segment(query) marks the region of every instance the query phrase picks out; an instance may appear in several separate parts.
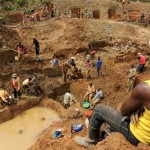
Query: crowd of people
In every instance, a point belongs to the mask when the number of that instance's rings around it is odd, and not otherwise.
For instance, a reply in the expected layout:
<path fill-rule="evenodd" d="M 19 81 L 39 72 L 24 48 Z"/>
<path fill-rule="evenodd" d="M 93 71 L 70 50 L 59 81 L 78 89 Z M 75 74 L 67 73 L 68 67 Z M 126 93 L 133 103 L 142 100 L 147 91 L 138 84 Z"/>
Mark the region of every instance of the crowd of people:
<path fill-rule="evenodd" d="M 34 9 L 29 11 L 25 11 L 23 17 L 23 25 L 24 25 L 30 22 L 31 23 L 38 22 L 44 19 L 45 20 L 49 19 L 56 16 L 60 16 L 60 8 L 57 8 L 57 7 L 56 3 L 53 4 L 49 3 L 51 4 L 46 4 L 41 8 L 38 10 L 37 8 L 36 10 Z"/>
<path fill-rule="evenodd" d="M 101 87 L 97 87 L 96 96 L 95 93 L 95 86 L 91 83 L 89 84 L 85 98 L 92 102 L 91 106 L 94 107 L 93 113 L 88 111 L 86 114 L 87 118 L 85 122 L 88 131 L 87 132 L 87 137 L 75 136 L 75 142 L 79 145 L 85 147 L 89 147 L 96 144 L 103 139 L 102 135 L 103 131 L 101 127 L 103 123 L 107 124 L 109 131 L 114 132 L 120 132 L 129 142 L 135 146 L 138 146 L 139 143 L 150 144 L 150 103 L 149 99 L 150 85 L 150 80 L 145 81 L 140 83 L 134 88 L 135 75 L 137 74 L 141 74 L 143 71 L 146 61 L 146 59 L 144 55 L 140 53 L 138 53 L 137 58 L 139 62 L 138 66 L 136 67 L 132 64 L 129 72 L 128 79 L 128 91 L 132 91 L 130 96 L 124 101 L 121 107 L 120 111 L 102 104 L 97 105 L 103 97 L 103 93 L 100 88 Z M 107 134 L 108 131 L 104 133 Z"/>
<path fill-rule="evenodd" d="M 91 108 L 90 109 L 94 112 L 87 116 L 88 118 L 86 122 L 88 129 L 87 137 L 75 137 L 75 141 L 80 145 L 87 147 L 100 141 L 100 129 L 102 124 L 106 123 L 115 131 L 119 132 L 132 144 L 137 146 L 141 142 L 146 144 L 150 144 L 150 93 L 150 80 L 143 82 L 139 84 L 134 88 L 135 78 L 136 80 L 136 74 L 141 74 L 144 70 L 146 62 L 146 58 L 142 53 L 138 53 L 137 57 L 138 63 L 137 67 L 133 64 L 132 64 L 128 74 L 127 89 L 128 91 L 132 91 L 131 95 L 126 99 L 122 106 L 120 111 L 116 110 L 113 108 L 100 104 L 104 97 L 104 93 L 100 86 L 95 87 L 95 86 L 92 82 L 93 67 L 94 68 L 97 73 L 98 79 L 100 79 L 103 77 L 102 70 L 103 61 L 102 61 L 100 56 L 98 56 L 96 62 L 95 57 L 97 51 L 94 50 L 87 54 L 85 64 L 86 73 L 86 77 L 87 81 L 91 80 L 88 85 L 87 90 L 84 96 L 83 100 L 90 103 Z M 27 96 L 31 96 L 32 90 L 36 97 L 46 95 L 40 84 L 40 78 L 37 73 L 34 73 L 32 77 L 27 78 L 21 83 L 20 77 L 15 73 L 14 73 L 11 80 L 12 86 L 13 96 L 5 90 L 0 90 L 0 99 L 1 105 L 10 105 L 21 99 L 23 93 Z M 68 79 L 74 81 L 84 78 L 81 68 L 77 66 L 75 57 L 72 57 L 68 60 L 66 62 L 60 63 L 60 61 L 55 55 L 51 61 L 52 67 L 61 67 L 62 71 L 62 79 L 65 84 Z M 66 92 L 62 101 L 65 109 L 71 108 L 71 101 L 76 103 L 71 93 L 70 88 Z M 35 46 L 35 61 L 40 62 L 40 45 L 39 41 L 34 37 L 31 47 Z M 19 61 L 24 53 L 24 46 L 21 41 L 17 46 L 18 55 L 15 59 Z M 36 21 L 40 21 L 41 17 L 45 17 L 45 12 L 41 9 L 41 15 L 37 14 L 35 15 Z M 55 6 L 46 14 L 52 16 L 52 10 L 55 14 L 57 7 Z M 130 41 L 128 41 L 128 46 L 130 46 Z M 35 19 L 31 15 L 31 19 Z M 95 65 L 93 66 L 93 62 L 94 61 Z M 48 8 L 46 8 L 48 12 Z"/>
<path fill-rule="evenodd" d="M 38 97 L 42 95 L 44 95 L 44 91 L 42 89 L 40 85 L 40 79 L 38 75 L 36 74 L 38 73 L 34 73 L 33 77 L 30 77 L 26 79 L 21 83 L 20 77 L 15 73 L 12 75 L 12 90 L 13 95 L 12 95 L 5 90 L 0 90 L 0 100 L 2 101 L 0 101 L 2 105 L 6 104 L 7 105 L 13 104 L 12 103 L 20 100 L 23 93 L 24 94 L 27 96 L 30 96 L 31 95 L 31 91 L 34 91 L 34 95 Z"/>
<path fill-rule="evenodd" d="M 141 74 L 144 70 L 144 69 L 146 62 L 146 58 L 142 53 L 138 53 L 137 57 L 138 63 L 137 68 L 133 63 L 131 66 L 130 70 L 129 70 L 127 86 L 128 91 L 132 91 L 131 94 L 123 103 L 120 111 L 105 105 L 100 104 L 102 99 L 104 98 L 104 95 L 101 88 L 98 86 L 95 90 L 95 87 L 91 81 L 89 84 L 87 90 L 84 97 L 84 101 L 86 101 L 90 103 L 91 108 L 90 109 L 94 111 L 88 111 L 88 114 L 86 114 L 87 118 L 85 122 L 88 131 L 87 132 L 87 137 L 75 136 L 75 142 L 80 145 L 86 147 L 91 147 L 89 146 L 94 145 L 98 142 L 102 140 L 102 135 L 101 124 L 106 123 L 110 130 L 110 131 L 115 132 L 119 132 L 132 144 L 136 146 L 141 142 L 142 143 L 146 144 L 150 144 L 150 108 L 149 94 L 150 90 L 150 80 L 142 82 L 135 87 L 134 86 L 134 85 L 136 74 Z M 65 94 L 64 99 L 64 106 L 66 109 L 70 107 L 70 102 L 72 101 L 75 103 L 72 95 L 70 90 Z M 100 76 L 101 72 L 102 61 L 99 56 L 96 63 L 97 73 L 97 75 Z M 87 64 L 88 68 L 92 66 L 91 61 L 91 57 L 89 53 L 87 56 Z"/>
<path fill-rule="evenodd" d="M 138 84 L 134 89 L 134 85 L 136 74 L 141 74 L 143 71 L 145 66 L 146 60 L 145 56 L 142 53 L 138 53 L 137 58 L 139 63 L 137 67 L 132 63 L 128 76 L 128 91 L 132 91 L 131 95 L 123 104 L 120 111 L 116 110 L 113 108 L 100 104 L 104 97 L 104 94 L 100 86 L 95 87 L 95 86 L 92 82 L 91 71 L 93 67 L 93 62 L 95 58 L 96 51 L 91 51 L 93 52 L 88 53 L 86 59 L 85 65 L 86 71 L 86 77 L 87 81 L 90 80 L 87 90 L 84 96 L 84 101 L 89 102 L 91 107 L 90 109 L 94 112 L 90 115 L 89 114 L 85 124 L 88 128 L 88 133 L 86 138 L 77 136 L 75 138 L 76 143 L 83 146 L 87 147 L 100 141 L 100 128 L 103 123 L 107 123 L 112 130 L 115 131 L 120 132 L 128 141 L 134 145 L 138 145 L 139 141 L 146 144 L 150 144 L 150 128 L 149 124 L 150 120 L 150 111 L 149 113 L 150 107 L 149 97 L 150 87 L 150 80 Z M 34 73 L 32 77 L 26 78 L 22 83 L 20 78 L 15 72 L 12 76 L 12 87 L 13 95 L 9 94 L 6 90 L 0 90 L 0 99 L 1 105 L 10 105 L 21 99 L 22 93 L 26 94 L 26 96 L 30 96 L 33 90 L 35 96 L 39 97 L 40 96 L 45 95 L 44 91 L 41 87 L 40 83 L 40 79 L 37 73 Z M 51 63 L 52 67 L 60 67 L 61 65 L 62 70 L 63 82 L 66 83 L 68 78 L 73 81 L 84 77 L 85 76 L 81 73 L 81 69 L 78 68 L 76 62 L 75 57 L 71 57 L 70 59 L 65 62 L 61 64 L 57 57 L 53 57 Z M 63 102 L 65 110 L 72 106 L 70 104 L 72 100 L 72 102 L 76 103 L 71 93 L 69 88 L 64 97 Z M 99 79 L 103 78 L 102 73 L 102 65 L 103 63 L 100 57 L 97 57 L 95 64 L 95 70 Z M 35 45 L 35 53 L 37 58 L 39 59 L 40 45 L 37 39 L 34 38 L 31 46 Z M 17 46 L 19 53 L 23 53 L 23 46 L 21 42 Z M 18 61 L 20 58 L 20 54 L 18 54 Z M 140 113 L 142 110 L 142 114 Z"/>

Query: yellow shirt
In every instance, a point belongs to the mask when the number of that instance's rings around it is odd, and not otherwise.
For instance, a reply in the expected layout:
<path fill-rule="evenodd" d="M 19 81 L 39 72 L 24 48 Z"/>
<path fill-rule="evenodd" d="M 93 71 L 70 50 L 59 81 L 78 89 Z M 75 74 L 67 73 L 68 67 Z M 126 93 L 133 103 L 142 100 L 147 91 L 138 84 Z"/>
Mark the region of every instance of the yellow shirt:
<path fill-rule="evenodd" d="M 147 110 L 144 106 L 145 111 L 143 113 L 139 118 L 138 122 L 135 124 L 130 123 L 130 129 L 133 135 L 141 142 L 146 144 L 150 144 L 150 110 Z M 150 80 L 146 81 L 145 81 L 150 87 Z"/>

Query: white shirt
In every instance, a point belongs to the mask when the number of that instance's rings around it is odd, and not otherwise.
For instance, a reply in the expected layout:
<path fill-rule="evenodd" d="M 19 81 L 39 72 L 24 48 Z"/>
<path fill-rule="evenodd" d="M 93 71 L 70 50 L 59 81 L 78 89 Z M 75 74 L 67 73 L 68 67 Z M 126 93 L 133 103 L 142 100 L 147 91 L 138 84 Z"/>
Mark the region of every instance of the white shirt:
<path fill-rule="evenodd" d="M 27 79 L 23 81 L 22 85 L 24 86 L 28 86 L 30 82 L 29 79 Z"/>
<path fill-rule="evenodd" d="M 64 104 L 69 104 L 72 99 L 72 97 L 70 93 L 68 91 L 64 96 Z"/>
<path fill-rule="evenodd" d="M 88 129 L 89 126 L 89 121 L 88 117 L 85 121 L 85 124 Z"/>

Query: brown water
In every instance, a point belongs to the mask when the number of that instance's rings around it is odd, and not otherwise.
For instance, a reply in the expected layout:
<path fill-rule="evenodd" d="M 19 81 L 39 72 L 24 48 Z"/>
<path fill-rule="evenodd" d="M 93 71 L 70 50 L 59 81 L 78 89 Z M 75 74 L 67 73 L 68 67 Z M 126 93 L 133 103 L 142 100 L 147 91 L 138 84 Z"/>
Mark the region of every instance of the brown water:
<path fill-rule="evenodd" d="M 38 135 L 51 124 L 54 122 L 52 121 L 60 121 L 60 119 L 58 115 L 55 111 L 52 110 L 47 108 L 36 107 L 26 111 L 17 117 L 11 120 L 4 123 L 0 124 L 0 150 L 26 150 L 35 143 L 35 142 L 38 138 Z"/>

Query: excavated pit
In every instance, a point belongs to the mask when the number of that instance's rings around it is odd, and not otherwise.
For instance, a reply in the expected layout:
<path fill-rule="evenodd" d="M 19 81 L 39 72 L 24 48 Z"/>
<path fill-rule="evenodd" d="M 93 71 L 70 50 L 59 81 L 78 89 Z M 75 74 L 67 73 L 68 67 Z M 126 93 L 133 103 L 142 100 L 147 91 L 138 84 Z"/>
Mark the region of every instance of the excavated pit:
<path fill-rule="evenodd" d="M 70 138 L 70 126 L 78 122 L 84 124 L 85 116 L 85 112 L 80 105 L 83 101 L 83 97 L 86 91 L 88 83 L 87 79 L 81 79 L 75 82 L 70 81 L 66 84 L 63 84 L 60 67 L 56 68 L 51 68 L 49 62 L 53 55 L 53 54 L 57 56 L 65 61 L 72 56 L 76 56 L 77 65 L 82 68 L 85 76 L 85 64 L 82 62 L 85 62 L 87 52 L 94 49 L 98 51 L 94 60 L 92 61 L 96 61 L 97 57 L 99 56 L 103 59 L 102 77 L 100 80 L 98 77 L 95 68 L 93 68 L 92 81 L 96 86 L 100 86 L 103 90 L 105 97 L 101 103 L 117 108 L 119 104 L 123 102 L 130 93 L 126 92 L 126 84 L 127 78 L 126 73 L 129 68 L 129 61 L 131 59 L 131 63 L 136 63 L 136 57 L 137 52 L 134 53 L 130 52 L 129 55 L 124 52 L 117 58 L 119 52 L 112 50 L 112 39 L 101 41 L 98 40 L 93 42 L 90 42 L 94 40 L 89 39 L 85 36 L 71 39 L 70 37 L 76 37 L 77 35 L 81 35 L 79 31 L 76 34 L 76 29 L 81 30 L 84 28 L 76 25 L 79 21 L 67 21 L 69 30 L 68 32 L 65 31 L 66 29 L 62 32 L 59 27 L 60 21 L 55 21 L 56 25 L 51 26 L 52 23 L 47 24 L 43 25 L 44 27 L 39 30 L 38 26 L 30 27 L 25 27 L 18 30 L 18 31 L 25 43 L 30 44 L 31 38 L 37 36 L 41 43 L 41 50 L 42 48 L 41 54 L 43 59 L 41 63 L 35 63 L 33 59 L 34 52 L 27 50 L 28 54 L 19 62 L 14 62 L 14 54 L 10 57 L 12 57 L 10 61 L 2 60 L 1 68 L 0 70 L 2 73 L 0 77 L 0 84 L 2 88 L 7 89 L 11 93 L 11 76 L 14 71 L 19 75 L 22 81 L 28 77 L 32 76 L 35 72 L 38 73 L 41 79 L 41 86 L 45 91 L 47 99 L 36 99 L 34 96 L 33 99 L 28 97 L 21 100 L 18 104 L 11 107 L 5 107 L 1 113 L 2 118 L 0 122 L 4 122 L 13 118 L 17 115 L 30 108 L 37 106 L 42 106 L 53 109 L 58 113 L 63 120 L 63 123 L 54 123 L 51 127 L 46 130 L 39 137 L 39 139 L 29 150 L 42 149 L 46 150 L 51 149 L 75 149 L 86 150 L 78 146 L 74 143 L 73 138 Z M 63 96 L 68 89 L 69 87 L 77 102 L 77 103 L 71 105 L 71 109 L 79 108 L 83 117 L 76 120 L 71 120 L 67 118 L 71 114 L 69 110 L 65 110 L 62 106 Z M 58 140 L 52 139 L 51 134 L 54 130 L 59 128 L 63 128 L 65 137 Z M 116 139 L 121 139 L 119 143 L 125 143 L 129 149 L 135 149 L 126 141 L 120 137 Z M 143 76 L 139 78 L 142 82 L 149 77 L 149 72 L 147 69 Z M 113 139 L 111 144 L 105 142 L 99 143 L 104 146 L 104 150 L 107 146 L 109 149 L 114 142 Z M 86 135 L 86 129 L 84 128 L 83 132 L 78 134 L 83 136 Z M 44 36 L 48 31 L 52 31 L 49 38 L 47 34 L 44 38 Z M 9 55 L 5 52 L 5 57 L 9 59 Z M 70 38 L 73 45 L 68 45 Z M 64 23 L 62 25 L 65 29 L 65 21 L 61 21 Z M 55 37 L 59 32 L 59 38 Z M 69 27 L 75 25 L 75 28 L 71 28 Z M 81 46 L 78 44 L 83 40 Z M 73 33 L 67 36 L 66 33 Z M 59 31 L 55 32 L 55 28 Z M 9 63 L 9 67 L 5 66 Z M 110 139 L 114 138 L 110 136 Z M 96 150 L 100 148 L 96 147 Z M 52 26 L 54 30 L 51 29 Z M 65 45 L 67 47 L 62 47 Z M 123 43 L 122 41 L 119 43 Z M 79 55 L 75 55 L 79 53 Z"/>

